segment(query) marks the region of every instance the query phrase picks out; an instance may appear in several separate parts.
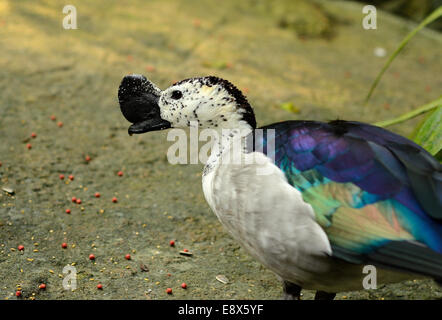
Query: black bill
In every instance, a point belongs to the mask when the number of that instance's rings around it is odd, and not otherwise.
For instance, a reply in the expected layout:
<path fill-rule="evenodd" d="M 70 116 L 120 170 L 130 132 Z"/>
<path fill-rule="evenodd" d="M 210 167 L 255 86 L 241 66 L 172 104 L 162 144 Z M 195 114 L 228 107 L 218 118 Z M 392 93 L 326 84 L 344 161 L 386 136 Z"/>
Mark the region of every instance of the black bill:
<path fill-rule="evenodd" d="M 119 87 L 118 94 L 119 102 L 121 111 L 126 119 L 133 124 L 128 129 L 129 134 L 140 134 L 146 132 L 160 130 L 170 128 L 170 124 L 168 121 L 161 119 L 158 103 L 161 91 L 142 75 L 130 75 L 124 77 Z"/>

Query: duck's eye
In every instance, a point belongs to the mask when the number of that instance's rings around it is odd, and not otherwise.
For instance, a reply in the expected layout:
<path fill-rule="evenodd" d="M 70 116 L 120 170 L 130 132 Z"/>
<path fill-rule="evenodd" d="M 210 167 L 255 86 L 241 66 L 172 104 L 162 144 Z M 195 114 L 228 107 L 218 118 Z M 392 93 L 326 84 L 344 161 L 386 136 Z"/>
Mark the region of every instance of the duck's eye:
<path fill-rule="evenodd" d="M 177 100 L 181 98 L 183 94 L 182 93 L 181 91 L 177 90 L 176 90 L 172 92 L 171 97 L 173 99 Z"/>

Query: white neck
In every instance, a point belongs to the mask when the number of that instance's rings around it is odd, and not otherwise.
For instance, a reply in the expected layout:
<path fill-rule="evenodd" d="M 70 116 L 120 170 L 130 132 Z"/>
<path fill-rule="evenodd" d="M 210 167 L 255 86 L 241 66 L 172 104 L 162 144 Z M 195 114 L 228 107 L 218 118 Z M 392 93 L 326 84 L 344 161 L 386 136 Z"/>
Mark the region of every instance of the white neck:
<path fill-rule="evenodd" d="M 231 152 L 231 161 L 235 161 L 235 157 L 240 157 L 244 150 L 245 145 L 245 141 L 244 137 L 250 134 L 253 130 L 249 124 L 244 121 L 240 121 L 235 129 L 229 128 L 216 128 L 216 133 L 217 133 L 214 137 L 213 145 L 211 149 L 211 153 L 209 158 L 204 168 L 203 176 L 204 175 L 208 174 L 218 163 L 223 155 L 227 152 Z"/>

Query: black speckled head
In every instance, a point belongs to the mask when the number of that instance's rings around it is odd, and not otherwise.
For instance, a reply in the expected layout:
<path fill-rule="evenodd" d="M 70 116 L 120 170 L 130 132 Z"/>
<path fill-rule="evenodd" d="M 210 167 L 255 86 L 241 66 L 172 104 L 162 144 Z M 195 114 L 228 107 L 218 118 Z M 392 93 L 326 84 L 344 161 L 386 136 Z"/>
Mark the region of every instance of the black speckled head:
<path fill-rule="evenodd" d="M 256 122 L 253 110 L 244 95 L 233 84 L 226 80 L 212 76 L 193 78 L 183 80 L 176 83 L 162 92 L 159 103 L 162 118 L 172 123 L 172 127 L 184 127 L 189 126 L 192 122 L 203 128 L 235 128 L 247 125 L 253 129 L 256 128 Z"/>

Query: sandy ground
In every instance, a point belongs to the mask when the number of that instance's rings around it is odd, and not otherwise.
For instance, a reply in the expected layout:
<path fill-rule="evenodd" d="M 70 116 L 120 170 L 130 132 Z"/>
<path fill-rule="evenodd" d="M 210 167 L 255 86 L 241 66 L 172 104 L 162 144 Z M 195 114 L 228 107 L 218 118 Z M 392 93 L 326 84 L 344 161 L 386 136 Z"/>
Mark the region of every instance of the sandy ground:
<path fill-rule="evenodd" d="M 120 114 L 117 99 L 117 88 L 122 77 L 129 73 L 143 73 L 164 89 L 174 81 L 198 75 L 216 75 L 230 80 L 246 93 L 256 112 L 259 125 L 290 119 L 329 120 L 339 118 L 373 122 L 394 117 L 438 97 L 442 86 L 442 36 L 434 31 L 422 31 L 391 66 L 369 104 L 361 105 L 370 85 L 387 58 L 374 56 L 374 49 L 381 46 L 389 55 L 412 26 L 383 12 L 378 12 L 378 30 L 364 30 L 361 26 L 361 4 L 325 1 L 318 7 L 300 0 L 291 6 L 284 2 L 274 9 L 263 0 L 231 1 L 157 1 L 68 1 L 77 8 L 79 30 L 63 30 L 62 25 L 64 1 L 0 1 L 0 187 L 13 188 L 13 195 L 0 191 L 0 298 L 14 299 L 17 288 L 22 288 L 22 299 L 278 299 L 281 295 L 281 287 L 275 276 L 247 255 L 222 227 L 206 204 L 201 189 L 201 165 L 169 165 L 166 158 L 168 145 L 165 133 L 128 137 L 128 123 Z M 442 297 L 442 293 L 432 280 L 410 281 L 373 290 L 338 294 L 337 299 L 433 299 Z M 77 268 L 77 290 L 63 290 L 63 268 L 68 264 Z M 407 136 L 419 119 L 390 128 Z M 291 113 L 278 107 L 282 102 L 292 102 L 300 112 Z M 226 285 L 216 280 L 216 275 L 224 275 L 229 281 Z M 190 257 L 178 254 L 184 247 L 194 254 Z M 81 205 L 70 202 L 72 196 L 82 199 Z M 38 290 L 39 283 L 47 284 L 46 290 Z M 172 296 L 165 293 L 167 287 L 174 289 Z M 183 281 L 189 286 L 185 291 L 179 286 Z M 304 298 L 312 298 L 312 292 L 305 291 Z M 88 260 L 91 253 L 97 257 L 94 261 Z M 103 284 L 103 290 L 97 290 L 97 283 Z M 24 251 L 16 250 L 19 245 L 24 245 Z M 173 238 L 176 247 L 168 246 Z"/>

